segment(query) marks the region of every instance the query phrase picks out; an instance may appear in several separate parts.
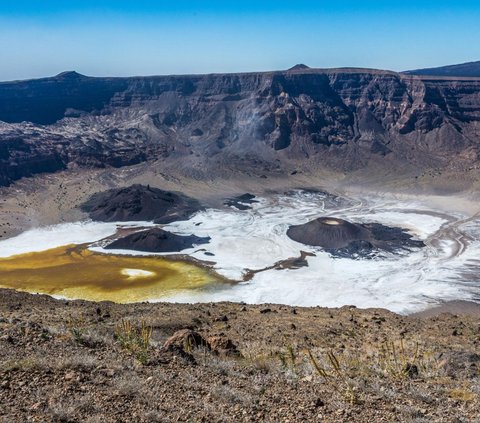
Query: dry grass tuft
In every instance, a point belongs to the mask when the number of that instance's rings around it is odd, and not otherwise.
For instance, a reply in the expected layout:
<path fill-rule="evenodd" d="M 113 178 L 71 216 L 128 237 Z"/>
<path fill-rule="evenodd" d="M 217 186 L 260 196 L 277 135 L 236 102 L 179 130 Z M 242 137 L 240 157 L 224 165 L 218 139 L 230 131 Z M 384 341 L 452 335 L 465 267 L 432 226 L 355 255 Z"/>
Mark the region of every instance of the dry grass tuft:
<path fill-rule="evenodd" d="M 148 363 L 150 342 L 153 330 L 151 326 L 147 326 L 146 321 L 142 321 L 140 326 L 134 326 L 129 320 L 121 320 L 120 324 L 117 325 L 115 331 L 115 338 L 123 348 L 133 353 L 137 360 L 144 364 Z"/>

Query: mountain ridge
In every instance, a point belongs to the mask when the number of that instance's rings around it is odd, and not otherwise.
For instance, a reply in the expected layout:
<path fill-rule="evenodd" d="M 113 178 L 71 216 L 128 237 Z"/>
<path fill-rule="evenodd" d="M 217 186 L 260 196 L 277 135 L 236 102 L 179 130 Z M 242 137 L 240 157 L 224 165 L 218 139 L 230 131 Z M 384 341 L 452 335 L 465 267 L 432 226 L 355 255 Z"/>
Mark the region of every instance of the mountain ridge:
<path fill-rule="evenodd" d="M 294 169 L 332 169 L 348 173 L 381 162 L 393 167 L 417 169 L 457 166 L 462 168 L 478 161 L 478 122 L 480 118 L 480 79 L 430 78 L 373 69 L 344 68 L 340 69 L 315 69 L 297 66 L 291 70 L 224 74 L 134 77 L 89 77 L 70 71 L 48 78 L 0 83 L 0 185 L 7 185 L 20 178 L 43 172 L 53 172 L 70 167 L 118 167 L 154 162 L 157 168 L 169 167 L 197 178 L 222 177 L 232 169 L 262 175 L 272 173 L 285 174 Z M 451 155 L 457 155 L 457 162 L 452 164 Z"/>
<path fill-rule="evenodd" d="M 459 64 L 449 65 L 431 68 L 425 68 L 406 71 L 402 73 L 413 75 L 426 76 L 438 76 L 461 77 L 480 77 L 480 61 L 473 61 Z"/>

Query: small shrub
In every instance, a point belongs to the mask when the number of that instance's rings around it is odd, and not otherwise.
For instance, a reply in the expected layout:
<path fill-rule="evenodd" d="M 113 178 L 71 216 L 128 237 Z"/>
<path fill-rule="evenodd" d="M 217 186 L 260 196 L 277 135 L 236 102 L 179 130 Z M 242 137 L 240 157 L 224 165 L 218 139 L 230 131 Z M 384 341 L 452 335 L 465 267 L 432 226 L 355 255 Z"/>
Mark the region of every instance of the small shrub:
<path fill-rule="evenodd" d="M 474 400 L 476 396 L 471 390 L 466 387 L 458 387 L 460 388 L 455 388 L 450 391 L 449 396 L 451 398 L 455 400 L 466 402 Z"/>
<path fill-rule="evenodd" d="M 66 327 L 67 331 L 65 332 L 69 332 L 75 342 L 82 344 L 84 332 L 84 328 L 86 327 L 86 321 L 81 317 L 75 316 L 70 316 L 66 318 Z"/>
<path fill-rule="evenodd" d="M 138 361 L 144 364 L 148 363 L 149 355 L 150 340 L 152 335 L 153 329 L 143 321 L 142 322 L 140 327 L 133 326 L 131 322 L 123 319 L 120 324 L 116 326 L 115 337 L 122 347 L 123 348 L 133 353 Z"/>
<path fill-rule="evenodd" d="M 71 370 L 86 371 L 90 371 L 97 367 L 99 363 L 95 357 L 89 355 L 83 354 L 75 354 L 75 355 L 59 358 L 56 363 L 56 368 L 60 370 Z"/>
<path fill-rule="evenodd" d="M 142 391 L 143 385 L 142 380 L 138 377 L 134 375 L 126 375 L 115 380 L 116 391 L 119 396 L 132 398 L 142 394 L 143 395 Z"/>
<path fill-rule="evenodd" d="M 411 352 L 407 352 L 402 338 L 398 346 L 393 342 L 386 342 L 382 347 L 379 359 L 380 366 L 385 373 L 398 378 L 402 378 L 407 377 L 414 378 L 418 376 L 419 366 L 418 367 L 419 347 L 418 343 L 415 344 L 415 349 Z"/>
<path fill-rule="evenodd" d="M 50 364 L 46 358 L 42 357 L 36 356 L 32 356 L 17 360 L 13 360 L 2 363 L 1 368 L 4 372 L 22 371 L 45 370 L 50 368 Z"/>
<path fill-rule="evenodd" d="M 325 367 L 321 366 L 310 350 L 307 350 L 308 356 L 312 365 L 318 374 L 323 378 L 326 383 L 331 384 L 336 391 L 340 393 L 345 400 L 351 404 L 357 404 L 360 402 L 356 387 L 350 377 L 349 377 L 345 368 L 341 366 L 339 361 L 332 351 L 327 352 L 327 358 L 330 368 L 326 369 Z"/>

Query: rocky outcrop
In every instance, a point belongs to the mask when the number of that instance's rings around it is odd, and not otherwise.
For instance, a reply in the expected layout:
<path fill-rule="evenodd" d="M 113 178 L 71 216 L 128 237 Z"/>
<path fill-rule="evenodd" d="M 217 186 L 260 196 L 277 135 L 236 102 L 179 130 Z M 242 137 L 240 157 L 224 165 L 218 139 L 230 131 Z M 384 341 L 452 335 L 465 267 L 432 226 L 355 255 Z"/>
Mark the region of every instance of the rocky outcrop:
<path fill-rule="evenodd" d="M 19 178 L 41 172 L 52 172 L 69 166 L 92 167 L 120 167 L 150 161 L 159 169 L 165 168 L 200 179 L 225 176 L 233 169 L 259 176 L 305 168 L 327 168 L 349 172 L 384 161 L 392 167 L 417 169 L 456 166 L 461 170 L 478 159 L 478 123 L 480 119 L 480 79 L 421 77 L 385 71 L 357 69 L 313 69 L 297 66 L 287 71 L 258 73 L 116 78 L 94 78 L 68 72 L 52 78 L 0 83 L 0 184 L 5 185 Z M 453 154 L 457 155 L 456 162 L 450 161 Z"/>
<path fill-rule="evenodd" d="M 343 248 L 355 241 L 363 240 L 367 241 L 371 239 L 369 231 L 361 225 L 351 223 L 342 219 L 326 217 L 322 217 L 301 225 L 291 225 L 287 231 L 287 236 L 296 241 L 309 245 L 322 247 L 326 249 L 338 249 Z"/>
<path fill-rule="evenodd" d="M 217 355 L 232 357 L 240 357 L 241 354 L 236 345 L 228 338 L 223 335 L 218 335 L 210 336 L 205 339 L 200 333 L 190 329 L 183 329 L 176 332 L 166 340 L 162 348 L 165 351 L 175 352 L 182 350 L 190 354 L 196 349 L 202 348 L 212 352 Z"/>
<path fill-rule="evenodd" d="M 210 347 L 208 343 L 202 335 L 195 331 L 190 329 L 183 329 L 178 331 L 177 331 L 164 342 L 163 349 L 166 350 L 172 350 L 176 348 L 181 348 L 189 352 L 194 349 L 203 347 L 210 349 Z"/>

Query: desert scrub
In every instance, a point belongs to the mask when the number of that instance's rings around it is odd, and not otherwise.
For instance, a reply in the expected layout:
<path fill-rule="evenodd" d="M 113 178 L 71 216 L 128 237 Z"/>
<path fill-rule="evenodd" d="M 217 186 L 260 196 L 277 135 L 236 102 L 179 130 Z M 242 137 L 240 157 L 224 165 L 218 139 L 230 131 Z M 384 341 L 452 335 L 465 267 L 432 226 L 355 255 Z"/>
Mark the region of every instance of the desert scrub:
<path fill-rule="evenodd" d="M 449 397 L 455 400 L 460 401 L 467 402 L 472 401 L 476 398 L 477 398 L 476 394 L 468 387 L 466 381 L 462 386 L 454 388 L 449 392 Z"/>
<path fill-rule="evenodd" d="M 147 393 L 143 389 L 143 384 L 142 380 L 139 376 L 134 373 L 127 373 L 129 374 L 124 374 L 115 379 L 115 386 L 116 390 L 115 393 L 119 396 L 125 397 L 132 398 L 139 396 L 143 396 Z"/>
<path fill-rule="evenodd" d="M 75 316 L 69 316 L 66 320 L 66 327 L 67 331 L 70 335 L 72 340 L 76 343 L 80 345 L 84 345 L 85 339 L 86 322 L 83 317 Z"/>
<path fill-rule="evenodd" d="M 351 404 L 361 403 L 373 381 L 384 383 L 420 378 L 435 379 L 441 377 L 444 363 L 438 360 L 436 354 L 414 341 L 407 342 L 403 339 L 379 343 L 364 345 L 359 349 L 350 350 L 342 348 L 335 349 L 333 345 L 326 347 L 302 346 L 291 342 L 285 336 L 283 346 L 269 355 L 255 354 L 255 358 L 263 357 L 271 368 L 270 358 L 275 358 L 280 370 L 287 379 L 297 380 L 310 379 L 315 375 L 319 376 L 323 383 L 341 396 L 343 400 Z"/>
<path fill-rule="evenodd" d="M 86 354 L 80 353 L 76 353 L 76 354 L 59 358 L 55 364 L 55 368 L 59 370 L 71 370 L 84 371 L 86 372 L 91 371 L 97 367 L 100 364 L 96 357 Z"/>
<path fill-rule="evenodd" d="M 415 378 L 419 376 L 419 346 L 418 342 L 413 349 L 406 348 L 402 338 L 399 343 L 391 342 L 386 342 L 382 345 L 378 360 L 379 367 L 384 374 L 389 375 L 395 378 L 403 378 L 407 377 L 411 378 Z"/>
<path fill-rule="evenodd" d="M 318 375 L 322 377 L 326 384 L 331 386 L 342 396 L 344 400 L 351 404 L 357 404 L 361 402 L 359 396 L 358 389 L 354 381 L 350 376 L 348 372 L 348 368 L 342 363 L 342 366 L 333 351 L 328 351 L 326 354 L 326 362 L 328 363 L 328 367 L 320 363 L 318 359 L 314 355 L 310 349 L 308 349 L 307 354 L 312 366 Z"/>
<path fill-rule="evenodd" d="M 6 373 L 18 371 L 28 371 L 41 370 L 39 371 L 49 370 L 51 367 L 49 361 L 43 357 L 39 356 L 33 356 L 15 360 L 11 360 L 0 363 L 0 370 Z"/>
<path fill-rule="evenodd" d="M 281 350 L 276 353 L 281 363 L 283 369 L 290 370 L 293 374 L 297 374 L 297 365 L 298 355 L 296 345 L 295 347 L 286 336 L 284 339 L 284 346 Z"/>
<path fill-rule="evenodd" d="M 278 351 L 274 350 L 265 350 L 264 346 L 259 341 L 246 343 L 242 350 L 243 358 L 238 361 L 239 366 L 244 369 L 248 369 L 249 372 L 255 373 L 268 374 L 272 373 L 277 374 L 285 374 L 285 370 L 278 365 Z"/>
<path fill-rule="evenodd" d="M 144 364 L 148 363 L 149 355 L 150 341 L 153 331 L 152 327 L 147 325 L 143 320 L 140 326 L 134 326 L 129 320 L 123 320 L 116 326 L 115 333 L 115 338 L 123 348 L 133 353 L 137 360 Z"/>

